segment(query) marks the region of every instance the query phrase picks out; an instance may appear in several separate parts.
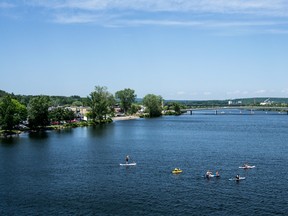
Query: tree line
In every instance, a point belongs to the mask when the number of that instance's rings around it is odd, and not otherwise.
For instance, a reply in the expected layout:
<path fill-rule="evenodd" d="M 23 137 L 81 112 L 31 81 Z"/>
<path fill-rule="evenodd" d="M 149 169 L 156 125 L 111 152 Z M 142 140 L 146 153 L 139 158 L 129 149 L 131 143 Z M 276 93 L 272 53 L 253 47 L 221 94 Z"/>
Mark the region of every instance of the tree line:
<path fill-rule="evenodd" d="M 95 86 L 95 88 L 85 99 L 78 96 L 65 97 L 38 95 L 40 96 L 28 96 L 9 94 L 0 90 L 0 126 L 2 130 L 12 130 L 17 129 L 23 122 L 30 129 L 35 130 L 43 128 L 51 124 L 51 122 L 72 121 L 76 117 L 74 111 L 62 105 L 65 103 L 74 106 L 88 106 L 91 110 L 87 115 L 92 123 L 99 124 L 111 121 L 111 117 L 113 117 L 115 113 L 114 109 L 117 104 L 124 114 L 135 114 L 141 109 L 141 105 L 135 101 L 137 96 L 133 89 L 127 88 L 116 92 L 115 95 L 111 94 L 105 86 Z M 152 94 L 148 94 L 142 99 L 142 104 L 145 108 L 145 112 L 144 115 L 148 117 L 157 117 L 162 115 L 163 109 L 168 109 L 174 106 L 175 110 L 180 114 L 180 105 L 170 104 L 163 108 L 163 98 L 160 96 Z"/>

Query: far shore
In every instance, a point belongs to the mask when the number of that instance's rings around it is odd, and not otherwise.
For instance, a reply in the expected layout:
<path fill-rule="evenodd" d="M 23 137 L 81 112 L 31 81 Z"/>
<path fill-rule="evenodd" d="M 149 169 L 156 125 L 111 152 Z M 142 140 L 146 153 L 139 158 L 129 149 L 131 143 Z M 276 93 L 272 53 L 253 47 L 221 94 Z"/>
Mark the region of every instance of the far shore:
<path fill-rule="evenodd" d="M 141 118 L 138 116 L 123 116 L 119 117 L 112 117 L 113 122 L 114 121 L 125 120 L 131 120 Z"/>
<path fill-rule="evenodd" d="M 14 130 L 10 131 L 0 130 L 0 136 L 1 138 L 4 137 L 18 136 L 20 134 L 24 132 L 32 132 L 36 130 L 31 130 L 27 129 L 25 130 Z M 130 120 L 141 118 L 138 116 L 120 116 L 116 117 L 111 117 L 112 121 Z M 49 126 L 45 128 L 41 128 L 40 130 L 59 130 L 67 128 L 63 125 L 55 125 L 53 126 Z M 87 126 L 89 125 L 84 125 Z"/>

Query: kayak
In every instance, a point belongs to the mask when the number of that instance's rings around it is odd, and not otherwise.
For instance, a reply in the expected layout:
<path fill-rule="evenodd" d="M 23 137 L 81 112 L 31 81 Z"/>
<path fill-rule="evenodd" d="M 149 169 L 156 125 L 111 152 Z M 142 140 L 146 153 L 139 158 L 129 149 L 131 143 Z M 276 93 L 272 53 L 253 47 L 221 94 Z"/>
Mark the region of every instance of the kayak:
<path fill-rule="evenodd" d="M 134 162 L 132 163 L 123 163 L 125 164 L 120 163 L 120 166 L 135 166 L 137 164 Z"/>
<path fill-rule="evenodd" d="M 173 171 L 172 169 L 172 173 L 175 174 L 179 174 L 183 172 L 181 169 L 177 168 L 176 167 Z"/>
<path fill-rule="evenodd" d="M 254 166 L 241 166 L 238 168 L 247 169 L 251 169 L 256 167 Z"/>
<path fill-rule="evenodd" d="M 245 180 L 247 178 L 245 177 L 239 177 L 239 179 L 234 177 L 235 178 L 231 178 L 228 180 L 240 181 L 241 180 Z"/>
<path fill-rule="evenodd" d="M 202 177 L 206 178 L 210 178 L 217 177 L 217 178 L 221 176 L 219 175 L 209 174 L 211 175 L 205 175 Z"/>

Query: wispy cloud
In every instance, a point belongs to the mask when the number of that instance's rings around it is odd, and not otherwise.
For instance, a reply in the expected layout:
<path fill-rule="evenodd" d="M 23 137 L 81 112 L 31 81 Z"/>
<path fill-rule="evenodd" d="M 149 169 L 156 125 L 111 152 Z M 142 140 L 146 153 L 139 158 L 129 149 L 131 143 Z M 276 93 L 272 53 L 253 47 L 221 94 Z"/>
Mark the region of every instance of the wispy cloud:
<path fill-rule="evenodd" d="M 30 0 L 28 4 L 31 4 L 53 8 L 59 8 L 87 10 L 129 10 L 152 11 L 163 11 L 170 12 L 168 11 L 189 12 L 189 11 L 196 12 L 221 13 L 245 13 L 270 14 L 282 16 L 283 14 L 287 15 L 287 4 L 286 0 L 214 0 L 142 0 L 70 0 Z"/>
<path fill-rule="evenodd" d="M 211 92 L 203 92 L 203 95 L 208 96 L 212 94 Z"/>
<path fill-rule="evenodd" d="M 249 92 L 244 90 L 245 91 L 238 90 L 234 90 L 236 91 L 230 91 L 226 93 L 228 96 L 244 96 L 249 94 Z"/>
<path fill-rule="evenodd" d="M 15 5 L 10 3 L 4 2 L 0 2 L 0 9 L 7 9 L 15 7 Z"/>
<path fill-rule="evenodd" d="M 183 91 L 179 91 L 178 90 L 177 95 L 185 95 L 187 93 Z"/>
<path fill-rule="evenodd" d="M 83 13 L 79 14 L 56 14 L 54 20 L 57 23 L 66 24 L 70 24 L 75 23 L 73 24 L 80 23 L 97 23 L 100 19 L 102 23 L 103 17 L 100 15 L 94 14 L 90 14 Z"/>
<path fill-rule="evenodd" d="M 266 33 L 273 34 L 279 34 L 277 35 L 281 34 L 284 35 L 288 34 L 288 30 L 284 29 L 268 29 L 267 28 Z"/>
<path fill-rule="evenodd" d="M 267 91 L 263 89 L 259 90 L 258 90 L 254 93 L 259 94 L 265 94 Z"/>
<path fill-rule="evenodd" d="M 244 21 L 230 21 L 208 20 L 192 21 L 186 20 L 160 20 L 146 19 L 138 20 L 140 19 L 130 20 L 126 19 L 128 20 L 122 19 L 124 20 L 118 20 L 117 23 L 121 25 L 128 25 L 139 26 L 144 25 L 165 26 L 195 27 L 216 28 L 238 27 L 260 27 L 271 26 L 284 25 L 288 25 L 288 21 L 286 22 L 261 21 L 248 21 L 250 22 Z M 274 33 L 278 33 L 275 30 Z"/>
<path fill-rule="evenodd" d="M 280 92 L 286 95 L 288 95 L 288 88 L 286 89 L 284 89 Z"/>
<path fill-rule="evenodd" d="M 238 28 L 246 28 L 255 27 L 264 28 L 261 32 L 273 34 L 285 34 L 288 23 L 288 5 L 285 0 L 190 0 L 40 0 L 30 0 L 18 5 L 24 7 L 31 7 L 38 8 L 42 16 L 45 15 L 45 19 L 58 23 L 64 24 L 83 23 L 93 23 L 99 25 L 112 27 L 141 26 L 147 26 L 186 27 L 217 28 L 221 29 L 233 27 Z M 10 7 L 14 5 L 7 3 L 0 3 L 0 7 Z"/>

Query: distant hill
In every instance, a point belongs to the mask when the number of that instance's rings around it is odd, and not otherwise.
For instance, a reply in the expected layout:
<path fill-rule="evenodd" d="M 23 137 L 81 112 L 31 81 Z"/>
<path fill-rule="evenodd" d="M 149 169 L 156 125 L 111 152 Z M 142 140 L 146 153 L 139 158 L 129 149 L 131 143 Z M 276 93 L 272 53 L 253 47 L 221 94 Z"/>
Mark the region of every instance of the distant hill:
<path fill-rule="evenodd" d="M 2 90 L 0 90 L 0 98 L 5 96 L 8 95 L 10 94 Z"/>
<path fill-rule="evenodd" d="M 273 98 L 265 97 L 261 97 L 257 98 L 242 98 L 231 100 L 233 102 L 237 103 L 237 101 L 241 101 L 243 105 L 258 105 L 266 100 L 268 100 L 268 98 L 270 102 L 277 104 L 284 104 L 282 103 L 288 104 L 288 98 L 275 98 L 271 97 Z"/>
<path fill-rule="evenodd" d="M 228 100 L 165 100 L 165 103 L 174 103 L 172 102 L 180 103 L 187 106 L 200 106 L 198 107 L 205 106 L 224 106 L 228 104 Z"/>
<path fill-rule="evenodd" d="M 273 104 L 288 104 L 288 98 L 274 98 L 264 97 L 260 97 L 258 98 L 241 98 L 229 100 L 174 100 L 164 100 L 165 105 L 166 104 L 173 103 L 173 102 L 180 103 L 187 106 L 227 106 L 229 102 L 231 106 L 232 105 L 237 105 L 237 106 L 241 105 L 245 106 L 246 105 L 260 105 L 260 103 L 265 101 L 265 100 L 269 99 L 270 102 L 273 102 Z M 83 104 L 84 106 L 87 105 L 87 97 L 82 97 L 75 95 L 73 96 L 49 96 L 52 101 L 53 105 L 59 105 L 61 106 L 66 105 L 70 105 L 73 103 L 79 102 Z M 35 95 L 16 95 L 8 93 L 2 90 L 0 90 L 0 99 L 5 96 L 7 95 L 11 95 L 15 98 L 22 103 L 26 105 L 29 103 L 30 98 L 37 96 Z M 139 103 L 142 103 L 143 98 L 136 98 L 135 102 Z"/>
<path fill-rule="evenodd" d="M 87 97 L 82 97 L 75 95 L 67 97 L 68 96 L 49 96 L 52 104 L 54 106 L 63 106 L 67 105 L 76 104 L 86 106 L 87 104 Z M 38 96 L 39 95 L 14 95 L 12 92 L 11 94 L 6 92 L 2 90 L 0 90 L 0 99 L 7 95 L 11 95 L 12 97 L 16 99 L 21 103 L 27 106 L 31 98 Z"/>
<path fill-rule="evenodd" d="M 189 106 L 228 106 L 229 104 L 233 106 L 233 105 L 236 106 L 244 105 L 242 106 L 253 105 L 260 105 L 261 102 L 263 102 L 268 99 L 273 104 L 288 104 L 288 98 L 274 98 L 263 97 L 259 98 L 241 98 L 230 100 L 165 100 L 165 103 L 171 103 L 175 102 L 183 104 Z"/>

